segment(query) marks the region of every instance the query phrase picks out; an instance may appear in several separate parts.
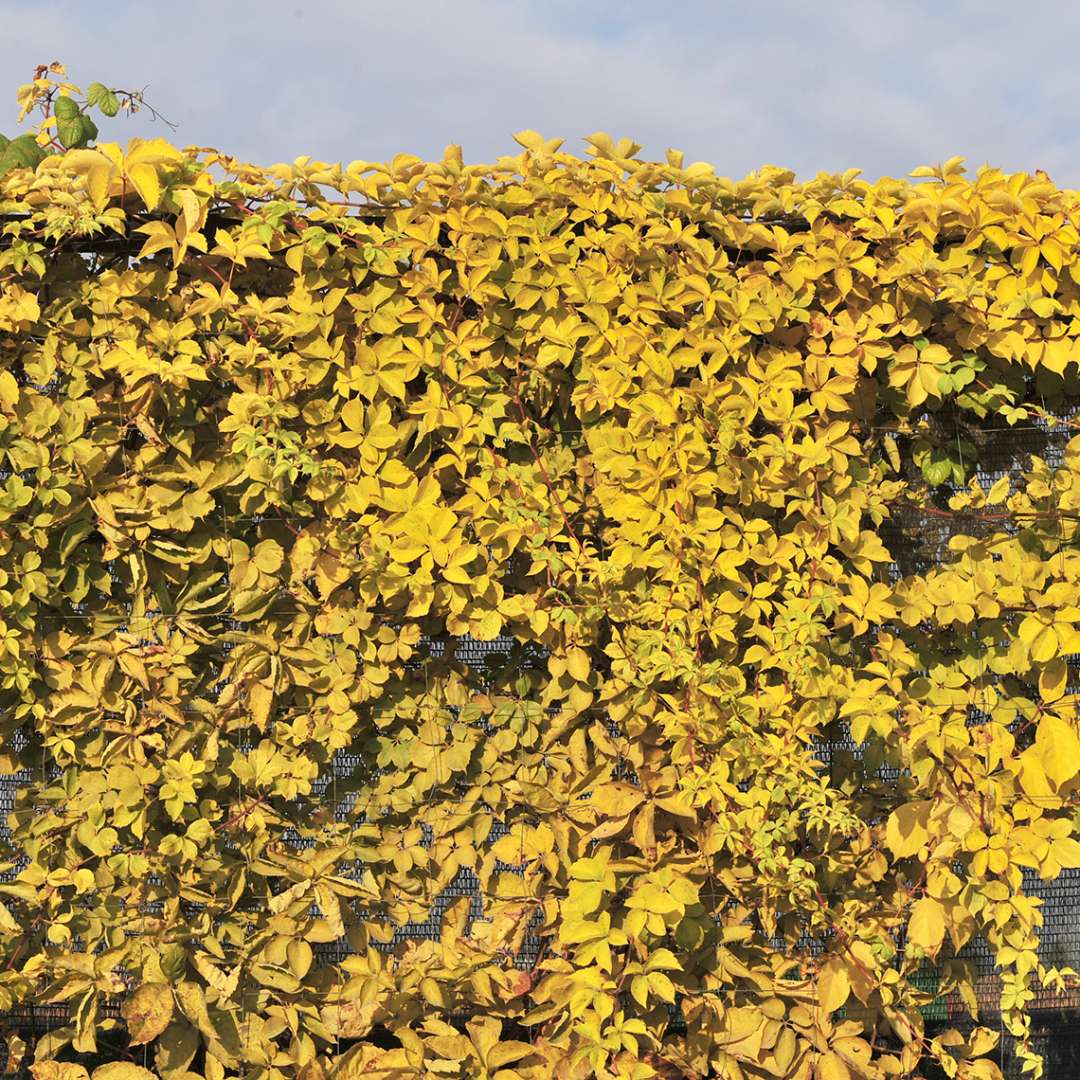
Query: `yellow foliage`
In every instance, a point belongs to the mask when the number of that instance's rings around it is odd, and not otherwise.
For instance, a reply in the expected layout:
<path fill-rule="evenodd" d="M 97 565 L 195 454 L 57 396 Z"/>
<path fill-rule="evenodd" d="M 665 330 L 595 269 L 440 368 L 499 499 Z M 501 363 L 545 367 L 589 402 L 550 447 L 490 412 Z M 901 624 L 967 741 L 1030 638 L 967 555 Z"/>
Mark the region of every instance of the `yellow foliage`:
<path fill-rule="evenodd" d="M 70 1020 L 37 1046 L 36 1080 L 86 1080 L 87 1070 L 56 1055 L 95 1053 L 97 1032 L 147 1045 L 164 1080 L 232 1075 L 517 1078 L 706 1075 L 843 1078 L 904 1075 L 932 1057 L 951 1075 L 993 1076 L 985 1038 L 922 1038 L 922 1008 L 946 993 L 974 1003 L 973 980 L 948 959 L 974 936 L 987 941 L 1001 969 L 1004 1022 L 1022 1036 L 1035 986 L 1067 979 L 1039 967 L 1040 908 L 1024 891 L 1024 867 L 1049 880 L 1080 862 L 1074 818 L 1080 771 L 1074 654 L 1080 651 L 1080 443 L 1071 420 L 1080 392 L 1077 197 L 1039 177 L 984 168 L 968 179 L 957 159 L 905 182 L 824 175 L 804 183 L 773 167 L 737 181 L 596 133 L 585 161 L 527 130 L 518 155 L 476 167 L 451 147 L 443 160 L 335 165 L 303 159 L 268 170 L 157 140 L 76 148 L 0 178 L 0 683 L 4 771 L 31 777 L 11 818 L 0 921 L 0 1008 L 59 1002 Z M 1003 479 L 987 474 L 1021 427 L 1038 440 Z M 949 974 L 932 994 L 919 973 L 928 956 Z M 143 1068 L 117 1060 L 100 1080 L 140 1080 Z M 444 899 L 462 881 L 477 882 L 476 906 Z M 377 1028 L 391 1028 L 401 1045 L 380 1049 Z M 129 990 L 118 1020 L 105 1006 Z"/>

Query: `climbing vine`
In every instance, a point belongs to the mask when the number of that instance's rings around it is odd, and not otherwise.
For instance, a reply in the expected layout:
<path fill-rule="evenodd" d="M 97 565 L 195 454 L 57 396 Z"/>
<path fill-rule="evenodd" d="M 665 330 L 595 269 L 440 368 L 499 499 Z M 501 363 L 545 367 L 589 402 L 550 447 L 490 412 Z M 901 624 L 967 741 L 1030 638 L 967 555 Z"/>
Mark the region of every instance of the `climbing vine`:
<path fill-rule="evenodd" d="M 648 162 L 634 143 L 594 134 L 584 160 L 526 130 L 517 155 L 469 166 L 455 145 L 440 160 L 254 165 L 160 139 L 97 143 L 86 109 L 115 113 L 123 97 L 99 85 L 83 98 L 57 68 L 19 92 L 24 111 L 49 104 L 38 134 L 5 142 L 0 189 L 0 683 L 3 770 L 23 781 L 5 832 L 0 912 L 0 1008 L 51 1007 L 59 1020 L 27 1053 L 37 1080 L 94 1080 L 270 1078 L 880 1078 L 918 1075 L 928 1061 L 964 1080 L 996 1078 L 996 1011 L 1037 1077 L 1029 1008 L 1037 991 L 1072 989 L 1076 974 L 1040 961 L 1041 910 L 1030 885 L 1080 867 L 1076 654 L 1080 652 L 1080 438 L 1073 434 L 1080 379 L 1078 198 L 1040 174 L 966 173 L 960 160 L 871 184 L 852 171 L 801 182 L 775 167 L 733 182 L 675 152 Z M 968 957 L 978 940 L 993 950 L 1001 978 L 987 985 Z M 944 1028 L 925 1019 L 943 1001 L 957 1019 Z"/>

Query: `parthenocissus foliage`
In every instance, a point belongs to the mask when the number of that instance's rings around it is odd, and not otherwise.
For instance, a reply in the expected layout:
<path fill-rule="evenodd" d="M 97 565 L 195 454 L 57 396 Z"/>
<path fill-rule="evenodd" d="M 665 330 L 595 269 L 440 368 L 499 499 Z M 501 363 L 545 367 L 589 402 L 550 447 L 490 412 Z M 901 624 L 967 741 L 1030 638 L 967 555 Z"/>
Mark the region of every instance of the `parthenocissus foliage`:
<path fill-rule="evenodd" d="M 218 152 L 148 141 L 80 147 L 9 168 L 0 184 L 0 716 L 6 770 L 26 781 L 9 824 L 0 909 L 0 1008 L 50 1004 L 70 1016 L 33 1048 L 37 1080 L 79 1080 L 96 1057 L 103 1080 L 265 1078 L 769 1077 L 837 1080 L 915 1075 L 932 1058 L 952 1077 L 993 1079 L 996 1029 L 928 1029 L 925 1007 L 945 997 L 974 1012 L 997 1006 L 1024 1055 L 1034 990 L 1072 982 L 1036 956 L 1042 915 L 1027 886 L 1079 866 L 1077 690 L 1067 657 L 1080 651 L 1080 440 L 1066 430 L 1080 389 L 1080 203 L 1045 177 L 947 165 L 869 184 L 852 172 L 802 183 L 775 167 L 733 183 L 702 164 L 641 161 L 638 147 L 597 134 L 584 161 L 525 131 L 520 155 L 474 167 L 452 146 L 441 161 L 249 166 Z M 1023 426 L 1048 447 L 980 486 L 986 450 Z M 941 521 L 951 536 L 942 560 L 921 560 L 903 521 Z M 980 938 L 995 952 L 1002 979 L 988 990 L 958 952 Z M 433 934 L 394 933 L 432 919 Z M 465 880 L 477 896 L 445 900 Z"/>

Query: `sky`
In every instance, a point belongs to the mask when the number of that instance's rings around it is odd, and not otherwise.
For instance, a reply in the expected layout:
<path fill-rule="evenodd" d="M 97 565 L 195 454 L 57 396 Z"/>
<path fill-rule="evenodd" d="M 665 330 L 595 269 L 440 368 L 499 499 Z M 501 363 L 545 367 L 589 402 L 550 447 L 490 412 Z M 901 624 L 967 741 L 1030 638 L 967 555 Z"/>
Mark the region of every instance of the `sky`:
<path fill-rule="evenodd" d="M 15 92 L 39 64 L 62 59 L 74 83 L 146 89 L 147 100 L 178 127 L 174 132 L 142 115 L 102 123 L 102 137 L 123 143 L 133 135 L 163 135 L 179 145 L 213 146 L 263 166 L 307 155 L 323 161 L 387 161 L 400 151 L 438 159 L 447 143 L 460 143 L 467 162 L 487 162 L 519 150 L 511 135 L 524 127 L 566 140 L 564 149 L 584 155 L 584 138 L 597 130 L 643 143 L 643 157 L 662 159 L 669 146 L 714 166 L 720 175 L 740 178 L 767 163 L 793 169 L 801 179 L 858 166 L 871 180 L 963 154 L 972 169 L 985 162 L 1011 172 L 1044 169 L 1062 186 L 1080 187 L 1080 6 L 1061 0 L 849 0 L 700 0 L 447 0 L 280 0 L 138 0 L 0 0 L 0 133 L 17 134 Z"/>

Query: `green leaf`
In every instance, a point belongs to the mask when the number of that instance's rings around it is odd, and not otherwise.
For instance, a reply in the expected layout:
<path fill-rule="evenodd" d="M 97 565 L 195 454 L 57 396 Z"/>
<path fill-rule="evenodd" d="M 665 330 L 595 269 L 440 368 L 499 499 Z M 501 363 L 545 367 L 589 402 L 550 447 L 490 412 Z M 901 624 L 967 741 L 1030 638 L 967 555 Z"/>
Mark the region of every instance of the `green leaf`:
<path fill-rule="evenodd" d="M 0 153 L 0 177 L 15 169 L 24 168 L 34 169 L 47 156 L 32 135 L 22 135 L 8 142 Z"/>
<path fill-rule="evenodd" d="M 926 482 L 935 486 L 946 482 L 953 473 L 953 462 L 947 458 L 936 458 L 931 456 L 923 463 L 922 470 Z"/>
<path fill-rule="evenodd" d="M 58 120 L 56 130 L 59 141 L 68 149 L 78 146 L 83 138 L 83 128 L 81 114 L 77 114 L 73 117 Z"/>
<path fill-rule="evenodd" d="M 181 945 L 173 943 L 166 946 L 161 950 L 160 962 L 163 973 L 170 979 L 175 982 L 183 978 L 187 969 L 187 962 L 185 950 Z"/>
<path fill-rule="evenodd" d="M 89 141 L 97 136 L 98 129 L 91 119 L 83 114 L 78 113 L 72 119 L 59 121 L 57 125 L 57 134 L 62 144 L 68 149 L 85 147 Z"/>
<path fill-rule="evenodd" d="M 98 81 L 90 84 L 87 91 L 87 105 L 99 108 L 102 113 L 109 117 L 114 117 L 119 109 L 119 101 L 116 92 Z"/>
<path fill-rule="evenodd" d="M 59 96 L 54 103 L 54 111 L 59 127 L 60 122 L 73 120 L 82 114 L 77 103 L 70 96 Z"/>

